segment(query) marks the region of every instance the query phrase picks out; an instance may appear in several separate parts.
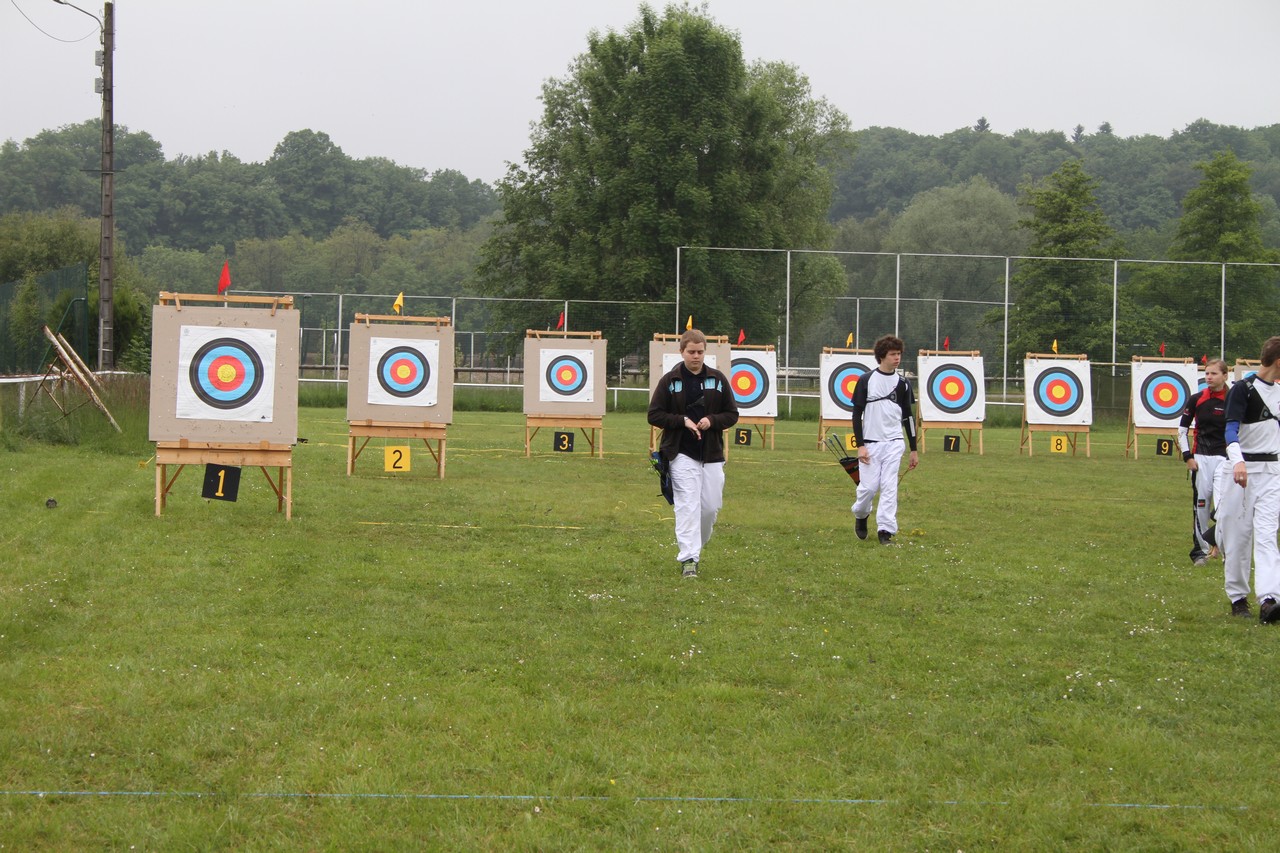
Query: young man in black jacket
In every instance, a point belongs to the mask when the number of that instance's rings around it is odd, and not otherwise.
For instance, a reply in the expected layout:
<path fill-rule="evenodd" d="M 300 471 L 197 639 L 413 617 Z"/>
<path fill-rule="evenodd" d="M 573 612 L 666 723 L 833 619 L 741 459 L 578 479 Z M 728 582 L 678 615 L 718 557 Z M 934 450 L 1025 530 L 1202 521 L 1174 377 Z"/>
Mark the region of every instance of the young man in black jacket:
<path fill-rule="evenodd" d="M 722 432 L 736 424 L 739 416 L 735 399 L 727 377 L 704 363 L 706 339 L 701 331 L 689 328 L 680 337 L 681 362 L 660 379 L 653 394 L 648 412 L 648 423 L 663 430 L 659 453 L 669 464 L 674 497 L 675 524 L 678 552 L 683 578 L 696 577 L 702 549 L 710 539 L 723 499 L 725 451 Z"/>

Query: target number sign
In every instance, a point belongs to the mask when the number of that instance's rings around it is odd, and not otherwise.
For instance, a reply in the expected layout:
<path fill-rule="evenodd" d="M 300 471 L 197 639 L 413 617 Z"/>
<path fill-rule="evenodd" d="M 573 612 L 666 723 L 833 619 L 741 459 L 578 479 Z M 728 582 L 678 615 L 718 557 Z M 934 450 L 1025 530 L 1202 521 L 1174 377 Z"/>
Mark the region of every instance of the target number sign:
<path fill-rule="evenodd" d="M 1066 453 L 1068 450 L 1068 443 L 1066 435 L 1054 435 L 1050 437 L 1050 452 L 1055 453 Z"/>
<path fill-rule="evenodd" d="M 960 452 L 960 435 L 944 435 L 943 440 L 943 448 L 944 452 Z"/>
<path fill-rule="evenodd" d="M 1173 456 L 1174 452 L 1174 441 L 1169 438 L 1159 438 L 1156 442 L 1156 454 L 1159 456 Z"/>
<path fill-rule="evenodd" d="M 202 498 L 220 500 L 235 502 L 237 498 L 241 471 L 240 467 L 206 464 L 202 490 Z"/>
<path fill-rule="evenodd" d="M 739 351 L 731 353 L 730 385 L 740 413 L 753 416 L 777 417 L 776 368 L 776 351 Z"/>
<path fill-rule="evenodd" d="M 919 362 L 922 386 L 921 403 L 921 416 L 923 421 L 967 421 L 982 422 L 985 418 L 985 396 L 983 359 L 979 356 L 954 357 L 944 356 L 921 356 Z"/>
<path fill-rule="evenodd" d="M 1026 388 L 1026 421 L 1032 424 L 1058 424 L 1089 425 L 1092 421 L 1092 407 L 1089 363 L 1084 359 L 1064 360 L 1027 360 L 1025 364 Z"/>
<path fill-rule="evenodd" d="M 845 448 L 852 453 L 857 451 L 857 445 L 856 434 L 852 433 L 847 433 L 845 436 Z"/>
<path fill-rule="evenodd" d="M 411 455 L 409 446 L 385 446 L 384 451 L 384 471 L 394 473 L 407 472 L 411 471 Z"/>
<path fill-rule="evenodd" d="M 752 437 L 752 431 L 748 428 L 735 428 L 734 439 L 734 444 L 740 446 L 750 446 Z"/>
<path fill-rule="evenodd" d="M 851 417 L 853 409 L 853 392 L 861 378 L 876 368 L 870 358 L 863 358 L 837 353 L 822 353 L 820 365 L 820 382 L 822 394 L 821 411 L 823 419 L 839 419 Z"/>
<path fill-rule="evenodd" d="M 556 452 L 573 452 L 574 448 L 574 433 L 569 431 L 555 431 L 553 439 L 553 450 Z"/>
<path fill-rule="evenodd" d="M 179 338 L 176 414 L 177 418 L 268 423 L 273 419 L 274 373 L 276 363 L 276 331 L 269 329 L 232 329 L 220 327 L 182 326 Z"/>
<path fill-rule="evenodd" d="M 1176 425 L 1199 383 L 1198 369 L 1192 364 L 1167 364 L 1134 362 L 1132 378 L 1132 404 L 1134 425 L 1138 427 L 1168 427 Z"/>

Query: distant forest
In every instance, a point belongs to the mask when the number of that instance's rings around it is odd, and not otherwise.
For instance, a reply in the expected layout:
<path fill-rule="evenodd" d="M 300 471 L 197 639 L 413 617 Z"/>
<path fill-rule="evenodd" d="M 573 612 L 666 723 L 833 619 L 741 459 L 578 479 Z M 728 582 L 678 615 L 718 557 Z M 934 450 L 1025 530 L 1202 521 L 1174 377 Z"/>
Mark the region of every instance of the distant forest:
<path fill-rule="evenodd" d="M 351 159 L 325 132 L 302 130 L 288 133 L 265 163 L 245 163 L 227 152 L 169 158 L 150 134 L 121 127 L 116 133 L 116 218 L 120 249 L 130 266 L 122 275 L 137 291 L 212 289 L 223 260 L 230 257 L 236 289 L 437 294 L 472 293 L 478 253 L 501 206 L 495 187 L 450 169 L 423 170 L 381 158 Z M 1033 184 L 1074 158 L 1097 183 L 1096 196 L 1127 257 L 1160 259 L 1169 250 L 1184 196 L 1203 178 L 1196 166 L 1229 149 L 1246 164 L 1259 203 L 1264 244 L 1280 247 L 1280 124 L 1247 130 L 1198 120 L 1168 137 L 1121 137 L 1105 124 L 1093 132 L 1020 131 L 1001 135 L 981 119 L 974 125 L 935 138 L 886 127 L 854 132 L 854 156 L 831 166 L 836 192 L 829 214 L 835 242 L 826 249 L 1015 254 L 1028 243 L 1016 215 L 982 223 L 983 228 L 906 227 L 912 211 L 940 189 L 965 187 L 1005 196 L 1010 210 Z M 21 234 L 34 217 L 79 218 L 87 244 L 96 247 L 93 221 L 99 208 L 99 131 L 96 119 L 0 145 L 0 283 L 33 273 L 32 264 L 3 251 L 5 235 Z"/>

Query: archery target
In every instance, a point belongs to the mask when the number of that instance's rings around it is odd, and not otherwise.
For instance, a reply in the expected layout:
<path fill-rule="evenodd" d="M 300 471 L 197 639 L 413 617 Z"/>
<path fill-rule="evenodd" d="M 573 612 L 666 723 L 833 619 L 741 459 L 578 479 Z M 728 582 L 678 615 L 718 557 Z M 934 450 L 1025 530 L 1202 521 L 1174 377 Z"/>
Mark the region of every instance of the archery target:
<path fill-rule="evenodd" d="M 1027 386 L 1025 407 L 1027 422 L 1031 424 L 1055 424 L 1088 425 L 1092 422 L 1091 386 L 1088 361 L 1082 360 L 1026 360 L 1025 373 Z"/>
<path fill-rule="evenodd" d="M 662 353 L 662 372 L 659 376 L 664 375 L 683 361 L 681 354 L 677 351 Z M 714 369 L 718 369 L 717 356 L 712 353 L 707 353 L 704 357 L 704 366 Z"/>
<path fill-rule="evenodd" d="M 777 417 L 776 365 L 776 351 L 761 351 L 740 351 L 732 354 L 729 378 L 732 391 L 740 413 L 747 416 Z"/>
<path fill-rule="evenodd" d="M 846 419 L 851 417 L 853 408 L 852 402 L 854 389 L 863 376 L 875 369 L 875 362 L 869 357 L 857 357 L 839 353 L 822 353 L 820 364 L 821 406 L 823 419 Z"/>
<path fill-rule="evenodd" d="M 589 403 L 594 401 L 594 381 L 591 374 L 594 357 L 593 350 L 545 349 L 541 351 L 539 378 L 539 401 L 544 402 L 572 402 Z"/>
<path fill-rule="evenodd" d="M 234 329 L 219 327 L 183 326 L 179 334 L 178 381 L 175 415 L 179 418 L 268 423 L 272 421 L 274 396 L 274 372 L 276 364 L 276 331 L 267 329 Z"/>
<path fill-rule="evenodd" d="M 1132 369 L 1132 398 L 1133 424 L 1138 427 L 1167 427 L 1176 426 L 1183 411 L 1191 400 L 1193 389 L 1199 385 L 1199 371 L 1194 364 L 1150 364 L 1134 361 Z"/>
<path fill-rule="evenodd" d="M 921 415 L 924 421 L 965 421 L 982 422 L 985 417 L 985 396 L 983 360 L 978 357 L 920 356 L 919 369 L 922 380 Z"/>
<path fill-rule="evenodd" d="M 421 406 L 433 406 L 437 405 L 440 342 L 436 340 L 372 337 L 369 346 L 367 402 L 374 405 Z"/>

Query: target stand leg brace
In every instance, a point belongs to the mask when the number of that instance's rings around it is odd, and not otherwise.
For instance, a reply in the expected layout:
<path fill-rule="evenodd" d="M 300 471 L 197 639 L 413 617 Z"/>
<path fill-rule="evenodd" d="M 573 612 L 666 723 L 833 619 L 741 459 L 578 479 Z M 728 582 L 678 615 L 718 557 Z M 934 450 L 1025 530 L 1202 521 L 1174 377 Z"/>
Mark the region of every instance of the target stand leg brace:
<path fill-rule="evenodd" d="M 200 464 L 215 464 L 240 467 L 260 467 L 277 498 L 277 512 L 283 511 L 287 520 L 291 520 L 292 506 L 292 447 L 287 445 L 255 444 L 226 444 L 211 442 L 158 442 L 156 450 L 156 472 L 155 515 L 161 516 L 166 504 L 166 499 L 178 477 L 187 465 Z M 168 476 L 168 465 L 178 465 L 172 477 Z M 277 468 L 277 474 L 274 478 L 268 468 Z"/>

